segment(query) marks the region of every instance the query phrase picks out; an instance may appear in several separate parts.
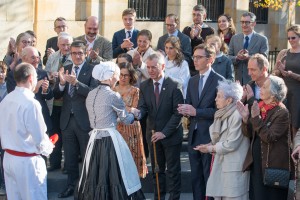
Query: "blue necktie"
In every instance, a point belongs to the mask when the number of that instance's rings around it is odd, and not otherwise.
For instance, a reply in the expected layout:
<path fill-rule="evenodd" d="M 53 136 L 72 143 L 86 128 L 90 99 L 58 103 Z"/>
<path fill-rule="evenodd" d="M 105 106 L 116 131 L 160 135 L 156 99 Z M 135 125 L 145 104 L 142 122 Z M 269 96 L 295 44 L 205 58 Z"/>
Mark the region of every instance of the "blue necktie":
<path fill-rule="evenodd" d="M 70 84 L 70 87 L 69 94 L 72 98 L 73 97 L 75 89 L 75 86 Z M 75 70 L 75 72 L 76 78 L 78 73 L 79 68 L 80 67 L 76 66 L 74 68 Z"/>
<path fill-rule="evenodd" d="M 198 87 L 199 95 L 199 99 L 200 99 L 202 91 L 203 85 L 203 81 L 204 75 L 200 75 L 200 77 Z"/>
<path fill-rule="evenodd" d="M 247 35 L 245 38 L 244 49 L 247 49 L 249 45 L 249 37 Z"/>
<path fill-rule="evenodd" d="M 131 38 L 131 31 L 127 31 L 128 34 L 128 38 Z"/>

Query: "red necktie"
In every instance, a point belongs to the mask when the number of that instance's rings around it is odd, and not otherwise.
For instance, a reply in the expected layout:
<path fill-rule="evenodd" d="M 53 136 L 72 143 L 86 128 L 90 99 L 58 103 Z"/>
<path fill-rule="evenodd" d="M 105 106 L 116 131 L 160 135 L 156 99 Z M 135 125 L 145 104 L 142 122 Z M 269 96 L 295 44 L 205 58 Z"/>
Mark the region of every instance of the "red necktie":
<path fill-rule="evenodd" d="M 156 104 L 158 107 L 159 99 L 159 84 L 161 83 L 158 82 L 156 82 L 154 83 L 155 87 L 154 93 L 156 98 Z"/>

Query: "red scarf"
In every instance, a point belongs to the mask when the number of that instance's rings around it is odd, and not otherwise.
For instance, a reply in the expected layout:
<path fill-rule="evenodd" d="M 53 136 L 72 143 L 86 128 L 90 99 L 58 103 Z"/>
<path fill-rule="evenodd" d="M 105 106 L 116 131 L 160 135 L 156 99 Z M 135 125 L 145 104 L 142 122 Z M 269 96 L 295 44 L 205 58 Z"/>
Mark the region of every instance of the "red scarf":
<path fill-rule="evenodd" d="M 261 114 L 263 120 L 265 120 L 266 116 L 267 116 L 267 112 L 275 107 L 280 103 L 276 102 L 272 102 L 269 104 L 265 104 L 264 101 L 261 101 L 257 104 L 259 104 L 259 106 Z"/>

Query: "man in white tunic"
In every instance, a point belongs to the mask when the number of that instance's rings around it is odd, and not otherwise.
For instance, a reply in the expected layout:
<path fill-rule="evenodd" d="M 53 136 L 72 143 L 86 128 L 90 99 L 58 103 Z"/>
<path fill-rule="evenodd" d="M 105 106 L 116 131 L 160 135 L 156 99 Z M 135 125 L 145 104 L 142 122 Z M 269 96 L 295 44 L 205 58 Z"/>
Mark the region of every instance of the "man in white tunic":
<path fill-rule="evenodd" d="M 15 69 L 14 74 L 14 78 L 17 83 L 15 90 L 8 94 L 4 100 L 0 104 L 1 115 L 0 116 L 0 134 L 1 144 L 5 152 L 3 164 L 4 164 L 4 172 L 6 185 L 7 197 L 8 199 L 17 200 L 47 200 L 47 182 L 46 184 L 47 172 L 45 162 L 41 156 L 42 155 L 48 156 L 51 153 L 54 146 L 50 141 L 46 133 L 47 129 L 43 117 L 40 103 L 34 98 L 34 94 L 33 92 L 37 83 L 37 74 L 35 68 L 31 65 L 27 63 L 20 63 Z"/>

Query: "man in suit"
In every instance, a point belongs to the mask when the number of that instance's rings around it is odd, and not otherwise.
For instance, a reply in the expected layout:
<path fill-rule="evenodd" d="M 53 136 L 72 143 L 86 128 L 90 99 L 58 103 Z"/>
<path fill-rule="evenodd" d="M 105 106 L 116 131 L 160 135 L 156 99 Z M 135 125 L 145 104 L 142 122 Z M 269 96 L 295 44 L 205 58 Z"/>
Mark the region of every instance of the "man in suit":
<path fill-rule="evenodd" d="M 249 75 L 248 76 L 247 65 L 248 61 L 251 55 L 258 53 L 262 54 L 267 58 L 269 49 L 268 44 L 268 39 L 264 36 L 259 34 L 254 31 L 256 17 L 253 13 L 249 12 L 244 12 L 241 17 L 241 21 L 242 33 L 233 36 L 230 42 L 229 47 L 229 56 L 233 63 L 235 67 L 235 76 L 236 80 L 239 80 L 242 85 L 247 84 L 251 79 Z"/>
<path fill-rule="evenodd" d="M 203 43 L 194 48 L 194 53 L 193 55 L 195 68 L 199 71 L 199 74 L 192 77 L 188 84 L 186 99 L 186 104 L 179 105 L 178 108 L 179 113 L 190 118 L 190 125 L 188 139 L 188 149 L 191 168 L 191 172 L 193 195 L 193 200 L 204 200 L 206 192 L 206 184 L 210 173 L 211 155 L 202 153 L 193 149 L 195 146 L 202 144 L 207 144 L 211 141 L 209 132 L 209 128 L 214 119 L 214 114 L 216 110 L 215 101 L 217 90 L 218 80 L 224 80 L 224 78 L 215 72 L 212 68 L 215 58 L 215 51 L 214 47 L 204 45 Z"/>
<path fill-rule="evenodd" d="M 180 153 L 182 144 L 183 131 L 181 123 L 181 116 L 177 110 L 178 104 L 183 104 L 183 96 L 181 90 L 181 86 L 176 82 L 169 78 L 164 76 L 164 57 L 160 53 L 156 53 L 149 56 L 146 62 L 150 79 L 147 80 L 141 83 L 140 90 L 140 97 L 138 107 L 141 113 L 140 118 L 147 116 L 147 130 L 146 136 L 150 151 L 152 171 L 155 191 L 155 199 L 158 199 L 158 196 L 155 178 L 155 168 L 153 144 L 154 142 L 156 146 L 156 153 L 159 170 L 157 171 L 158 175 L 161 199 L 164 200 L 166 193 L 166 177 L 165 170 L 167 165 L 169 184 L 170 195 L 169 199 L 176 200 L 180 200 L 181 178 Z M 152 129 L 156 132 L 152 136 Z"/>
<path fill-rule="evenodd" d="M 107 61 L 112 60 L 113 56 L 112 46 L 111 42 L 102 36 L 98 34 L 99 30 L 99 25 L 98 18 L 94 16 L 89 16 L 91 17 L 88 17 L 84 25 L 85 29 L 85 35 L 80 36 L 74 39 L 76 40 L 73 41 L 79 40 L 83 41 L 86 45 L 87 47 L 86 52 L 87 50 L 87 62 L 93 65 L 99 64 L 101 60 L 102 61 Z"/>
<path fill-rule="evenodd" d="M 136 18 L 136 11 L 132 8 L 128 8 L 123 11 L 122 16 L 123 23 L 125 28 L 118 31 L 114 33 L 112 41 L 113 54 L 113 58 L 117 58 L 119 54 L 124 53 L 125 53 L 129 50 L 137 47 L 137 37 L 139 30 L 135 29 L 134 25 Z"/>
<path fill-rule="evenodd" d="M 47 105 L 46 100 L 49 100 L 53 98 L 53 92 L 49 84 L 47 73 L 47 72 L 39 68 L 38 67 L 40 61 L 40 57 L 38 52 L 36 48 L 31 46 L 30 46 L 23 48 L 21 57 L 22 61 L 31 64 L 36 70 L 38 81 L 36 87 L 34 91 L 35 95 L 35 99 L 39 102 L 42 108 L 42 112 L 45 123 L 47 127 L 47 132 L 49 133 L 52 129 L 52 121 L 51 121 L 49 109 Z M 13 70 L 8 73 L 7 80 L 7 88 L 8 93 L 12 92 L 15 88 L 17 83 L 16 82 L 13 75 L 14 71 L 15 70 Z"/>
<path fill-rule="evenodd" d="M 165 42 L 169 36 L 175 36 L 179 38 L 181 46 L 181 49 L 185 57 L 185 60 L 189 63 L 193 62 L 192 61 L 191 54 L 192 54 L 191 43 L 190 38 L 184 34 L 180 32 L 177 28 L 177 27 L 179 24 L 179 17 L 174 14 L 168 14 L 165 20 L 165 24 L 167 29 L 167 34 L 164 35 L 159 38 L 157 46 L 157 50 L 158 50 L 165 54 Z"/>
<path fill-rule="evenodd" d="M 204 23 L 205 20 L 207 15 L 207 11 L 205 7 L 201 5 L 197 5 L 193 7 L 192 15 L 193 19 L 193 24 L 190 26 L 185 27 L 182 33 L 183 33 L 189 37 L 190 37 L 191 41 L 191 48 L 193 52 L 194 47 L 205 42 L 206 37 L 209 35 L 213 35 L 214 33 L 214 29 L 206 24 L 207 23 Z M 195 68 L 193 62 L 189 62 L 191 76 L 192 76 L 199 73 L 198 72 Z"/>
<path fill-rule="evenodd" d="M 72 195 L 79 176 L 78 156 L 80 152 L 81 158 L 85 158 L 85 152 L 89 138 L 88 132 L 91 130 L 87 110 L 85 105 L 85 101 L 88 94 L 95 86 L 95 81 L 92 77 L 93 66 L 87 63 L 85 59 L 86 47 L 84 43 L 80 41 L 76 41 L 71 44 L 71 55 L 73 62 L 73 64 L 60 69 L 59 74 L 59 80 L 54 89 L 54 97 L 59 98 L 63 97 L 63 102 L 60 120 L 60 127 L 62 131 L 63 140 L 65 157 L 65 164 L 68 176 L 67 188 L 63 192 L 58 195 L 58 198 L 65 198 Z"/>
<path fill-rule="evenodd" d="M 58 36 L 55 36 L 56 37 L 52 37 L 47 40 L 45 53 L 43 59 L 43 64 L 46 65 L 48 57 L 59 49 L 58 46 L 57 41 L 58 43 Z M 68 28 L 66 21 L 66 19 L 62 17 L 59 17 L 55 19 L 54 24 L 54 31 L 59 35 L 60 32 L 67 32 Z"/>

